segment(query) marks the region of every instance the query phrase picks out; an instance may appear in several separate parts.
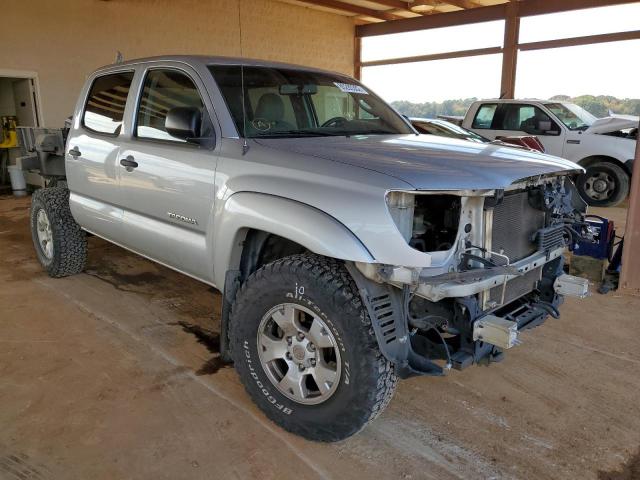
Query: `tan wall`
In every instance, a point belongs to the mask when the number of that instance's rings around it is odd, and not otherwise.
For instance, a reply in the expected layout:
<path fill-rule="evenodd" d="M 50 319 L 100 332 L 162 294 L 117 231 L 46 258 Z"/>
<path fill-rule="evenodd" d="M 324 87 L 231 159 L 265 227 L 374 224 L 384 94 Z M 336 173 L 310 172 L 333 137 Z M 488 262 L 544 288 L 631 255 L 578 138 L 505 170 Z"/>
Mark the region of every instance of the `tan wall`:
<path fill-rule="evenodd" d="M 12 5 L 2 11 L 0 70 L 7 69 L 36 71 L 39 78 L 43 118 L 45 126 L 60 126 L 66 117 L 72 113 L 78 92 L 87 74 L 99 66 L 112 63 L 119 49 L 126 59 L 163 54 L 200 54 L 240 56 L 288 62 L 320 67 L 352 74 L 354 25 L 350 18 L 317 11 L 272 0 L 109 0 L 5 0 Z M 240 16 L 242 28 L 242 53 L 240 49 Z"/>

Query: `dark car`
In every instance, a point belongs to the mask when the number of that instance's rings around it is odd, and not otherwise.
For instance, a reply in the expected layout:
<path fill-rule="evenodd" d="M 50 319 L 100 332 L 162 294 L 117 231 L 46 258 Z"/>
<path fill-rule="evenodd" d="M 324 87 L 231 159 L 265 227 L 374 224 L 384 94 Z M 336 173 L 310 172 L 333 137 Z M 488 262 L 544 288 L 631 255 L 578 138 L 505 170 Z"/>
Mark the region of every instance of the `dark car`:
<path fill-rule="evenodd" d="M 422 134 L 429 134 L 481 143 L 487 143 L 498 144 L 538 151 L 544 153 L 544 147 L 536 136 L 531 135 L 519 136 L 509 136 L 499 137 L 495 140 L 491 140 L 455 124 L 444 120 L 436 119 L 410 118 L 410 121 L 416 130 Z"/>

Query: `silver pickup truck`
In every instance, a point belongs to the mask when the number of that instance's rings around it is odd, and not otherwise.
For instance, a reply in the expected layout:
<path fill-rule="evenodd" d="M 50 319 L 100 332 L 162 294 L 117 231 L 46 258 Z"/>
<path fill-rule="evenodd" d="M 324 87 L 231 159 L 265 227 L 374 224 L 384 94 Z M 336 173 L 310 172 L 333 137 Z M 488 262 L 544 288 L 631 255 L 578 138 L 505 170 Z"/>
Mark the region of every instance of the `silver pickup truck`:
<path fill-rule="evenodd" d="M 221 355 L 233 361 L 247 392 L 269 418 L 287 430 L 313 440 L 336 441 L 356 433 L 383 410 L 392 397 L 398 379 L 418 375 L 445 375 L 449 370 L 502 360 L 504 351 L 518 344 L 520 331 L 540 324 L 550 315 L 557 318 L 563 295 L 586 296 L 587 282 L 563 273 L 563 251 L 589 232 L 584 223 L 585 206 L 569 177 L 583 170 L 572 162 L 520 149 L 417 134 L 408 122 L 366 87 L 348 76 L 310 68 L 233 58 L 179 56 L 136 60 L 101 68 L 90 75 L 80 95 L 68 132 L 39 134 L 34 147 L 43 163 L 64 156 L 64 170 L 48 178 L 48 187 L 34 192 L 31 213 L 32 236 L 39 261 L 53 278 L 82 272 L 87 254 L 87 234 L 95 235 L 213 286 L 222 292 Z"/>

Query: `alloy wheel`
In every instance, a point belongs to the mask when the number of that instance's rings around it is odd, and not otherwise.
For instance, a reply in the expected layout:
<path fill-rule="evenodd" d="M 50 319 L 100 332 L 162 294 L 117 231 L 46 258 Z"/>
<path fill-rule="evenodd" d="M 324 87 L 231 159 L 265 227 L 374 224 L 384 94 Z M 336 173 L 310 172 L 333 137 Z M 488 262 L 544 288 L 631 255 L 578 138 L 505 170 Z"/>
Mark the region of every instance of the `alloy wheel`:
<path fill-rule="evenodd" d="M 37 214 L 36 223 L 38 241 L 42 252 L 48 260 L 53 258 L 53 236 L 50 221 L 44 209 L 40 209 Z"/>
<path fill-rule="evenodd" d="M 263 369 L 275 387 L 284 395 L 294 401 L 303 404 L 319 404 L 329 399 L 336 390 L 340 380 L 341 368 L 340 353 L 336 339 L 324 321 L 316 314 L 307 308 L 293 303 L 285 303 L 276 306 L 264 315 L 260 323 L 257 336 L 258 353 Z"/>

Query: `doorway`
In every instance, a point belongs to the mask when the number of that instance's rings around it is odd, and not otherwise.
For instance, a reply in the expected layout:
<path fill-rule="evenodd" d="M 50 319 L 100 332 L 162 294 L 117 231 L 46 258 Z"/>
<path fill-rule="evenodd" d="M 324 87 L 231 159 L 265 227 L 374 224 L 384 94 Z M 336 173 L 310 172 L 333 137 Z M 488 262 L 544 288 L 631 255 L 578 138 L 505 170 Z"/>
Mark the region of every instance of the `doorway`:
<path fill-rule="evenodd" d="M 27 126 L 39 127 L 41 123 L 41 117 L 38 100 L 37 75 L 33 72 L 23 72 L 4 70 L 0 69 L 0 188 L 7 188 L 8 182 L 8 166 L 16 164 L 20 155 L 20 149 L 18 148 L 16 127 Z"/>

